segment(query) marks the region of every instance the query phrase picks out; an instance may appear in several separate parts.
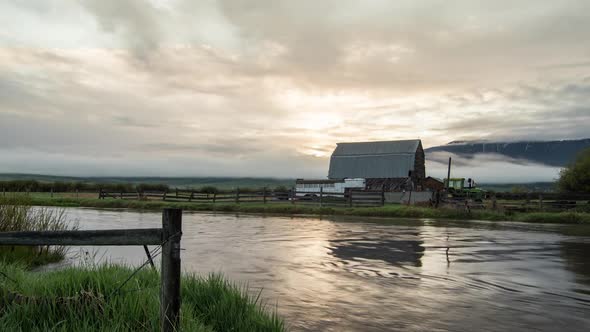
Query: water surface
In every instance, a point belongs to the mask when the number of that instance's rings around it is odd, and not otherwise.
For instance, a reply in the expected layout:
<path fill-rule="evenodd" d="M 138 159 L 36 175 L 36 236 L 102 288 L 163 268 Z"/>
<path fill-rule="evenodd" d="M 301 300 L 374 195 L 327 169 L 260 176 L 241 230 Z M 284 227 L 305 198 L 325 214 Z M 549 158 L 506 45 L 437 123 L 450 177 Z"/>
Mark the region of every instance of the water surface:
<path fill-rule="evenodd" d="M 590 331 L 590 238 L 563 235 L 562 226 L 536 225 L 513 223 L 499 225 L 485 222 L 440 222 L 429 220 L 387 220 L 356 218 L 269 217 L 245 215 L 192 213 L 184 212 L 182 262 L 184 270 L 201 274 L 221 272 L 234 281 L 248 284 L 253 291 L 263 287 L 263 297 L 276 308 L 294 331 L 563 331 Z M 68 209 L 69 218 L 78 220 L 82 229 L 159 227 L 162 222 L 160 213 L 83 209 Z M 145 260 L 142 247 L 103 247 L 96 251 L 90 248 L 95 260 L 104 260 L 137 265 Z M 77 262 L 83 259 L 88 248 L 71 248 Z"/>

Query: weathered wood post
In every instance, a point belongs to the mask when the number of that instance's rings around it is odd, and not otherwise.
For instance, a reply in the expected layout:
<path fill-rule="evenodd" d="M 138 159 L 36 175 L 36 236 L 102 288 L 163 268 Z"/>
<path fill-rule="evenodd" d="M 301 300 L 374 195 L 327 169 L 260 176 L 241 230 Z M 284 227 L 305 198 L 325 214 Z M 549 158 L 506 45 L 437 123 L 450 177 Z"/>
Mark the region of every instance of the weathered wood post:
<path fill-rule="evenodd" d="M 263 203 L 266 204 L 267 202 L 267 189 L 265 186 L 263 189 Z"/>
<path fill-rule="evenodd" d="M 539 196 L 539 210 L 542 211 L 543 211 L 543 196 L 541 193 Z"/>
<path fill-rule="evenodd" d="M 320 207 L 323 207 L 323 186 L 320 186 L 320 190 L 319 203 Z"/>
<path fill-rule="evenodd" d="M 384 206 L 385 204 L 385 185 L 383 185 L 381 189 L 381 206 Z"/>
<path fill-rule="evenodd" d="M 123 199 L 123 192 L 121 189 L 120 194 L 120 199 Z"/>
<path fill-rule="evenodd" d="M 216 197 L 217 193 L 213 193 L 213 201 L 214 205 L 216 201 Z"/>
<path fill-rule="evenodd" d="M 53 198 L 54 190 L 52 186 L 50 192 L 50 197 Z"/>
<path fill-rule="evenodd" d="M 348 206 L 351 207 L 352 207 L 353 201 L 353 191 L 351 190 L 349 191 L 348 192 L 348 198 L 347 196 L 348 202 Z M 345 193 L 346 195 L 346 192 Z"/>
<path fill-rule="evenodd" d="M 295 204 L 296 194 L 296 188 L 294 187 L 290 190 L 289 194 L 291 201 L 292 204 Z"/>
<path fill-rule="evenodd" d="M 163 194 L 163 201 L 165 201 L 167 196 L 167 190 L 165 190 Z"/>
<path fill-rule="evenodd" d="M 193 202 L 192 201 L 194 197 L 194 190 L 191 190 L 191 193 L 189 198 L 189 202 Z"/>
<path fill-rule="evenodd" d="M 495 194 L 494 193 L 492 200 L 492 208 L 493 210 L 497 210 L 497 198 Z"/>
<path fill-rule="evenodd" d="M 163 210 L 162 225 L 162 241 L 163 239 L 161 266 L 161 286 L 160 309 L 161 331 L 166 332 L 179 331 L 180 294 L 181 265 L 180 250 L 180 243 L 182 232 L 182 210 L 168 208 Z"/>
<path fill-rule="evenodd" d="M 239 204 L 239 196 L 240 194 L 239 187 L 236 188 L 235 197 L 235 203 L 238 204 Z"/>

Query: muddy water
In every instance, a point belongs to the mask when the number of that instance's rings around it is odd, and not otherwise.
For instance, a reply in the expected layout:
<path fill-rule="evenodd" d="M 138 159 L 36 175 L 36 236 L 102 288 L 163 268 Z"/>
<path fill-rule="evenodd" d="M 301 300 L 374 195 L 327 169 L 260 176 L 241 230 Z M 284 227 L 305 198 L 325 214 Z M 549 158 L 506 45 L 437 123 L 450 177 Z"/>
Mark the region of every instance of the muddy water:
<path fill-rule="evenodd" d="M 427 220 L 326 219 L 310 218 L 266 217 L 245 215 L 184 213 L 182 262 L 184 270 L 202 274 L 221 272 L 231 279 L 248 285 L 253 291 L 263 287 L 263 297 L 278 310 L 293 331 L 516 331 L 590 331 L 590 237 L 562 235 L 563 226 L 542 226 L 513 223 L 500 225 L 483 222 L 462 223 Z M 69 218 L 78 220 L 82 229 L 157 227 L 161 224 L 161 214 L 89 209 L 68 209 Z M 98 248 L 71 248 L 71 261 L 102 260 L 137 265 L 145 259 L 142 247 L 104 247 Z"/>

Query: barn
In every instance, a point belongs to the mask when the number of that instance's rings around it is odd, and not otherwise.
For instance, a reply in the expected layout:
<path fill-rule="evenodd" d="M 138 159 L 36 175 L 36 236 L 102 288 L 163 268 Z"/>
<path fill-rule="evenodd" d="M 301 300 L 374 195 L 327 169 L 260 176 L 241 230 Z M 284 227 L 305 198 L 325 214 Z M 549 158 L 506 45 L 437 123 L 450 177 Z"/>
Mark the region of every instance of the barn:
<path fill-rule="evenodd" d="M 366 179 L 366 189 L 394 191 L 406 189 L 418 189 L 425 177 L 425 158 L 421 140 L 413 140 L 383 141 L 370 142 L 338 143 L 331 157 L 328 177 L 331 179 L 362 178 Z"/>

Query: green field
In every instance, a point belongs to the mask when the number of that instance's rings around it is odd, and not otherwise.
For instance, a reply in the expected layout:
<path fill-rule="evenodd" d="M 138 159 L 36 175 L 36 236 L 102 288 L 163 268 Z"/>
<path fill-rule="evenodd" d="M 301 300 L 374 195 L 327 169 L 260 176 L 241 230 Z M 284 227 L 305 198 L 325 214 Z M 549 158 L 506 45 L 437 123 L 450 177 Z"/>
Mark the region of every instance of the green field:
<path fill-rule="evenodd" d="M 505 221 L 515 221 L 549 223 L 564 223 L 573 224 L 590 223 L 590 213 L 584 212 L 520 212 L 506 213 L 498 211 L 484 210 L 473 210 L 469 212 L 459 209 L 434 208 L 393 204 L 377 207 L 320 207 L 316 205 L 311 205 L 296 203 L 271 202 L 264 204 L 260 202 L 244 203 L 237 204 L 233 203 L 211 203 L 175 202 L 156 200 L 151 201 L 133 200 L 64 197 L 50 197 L 46 194 L 33 194 L 27 198 L 27 204 L 43 206 L 83 207 L 106 208 L 126 208 L 142 210 L 160 210 L 167 207 L 181 208 L 190 211 L 208 211 L 279 214 L 291 215 L 298 214 L 325 215 L 342 215 L 380 217 L 415 218 Z M 0 197 L 0 204 L 4 198 L 9 199 Z"/>

